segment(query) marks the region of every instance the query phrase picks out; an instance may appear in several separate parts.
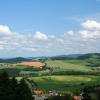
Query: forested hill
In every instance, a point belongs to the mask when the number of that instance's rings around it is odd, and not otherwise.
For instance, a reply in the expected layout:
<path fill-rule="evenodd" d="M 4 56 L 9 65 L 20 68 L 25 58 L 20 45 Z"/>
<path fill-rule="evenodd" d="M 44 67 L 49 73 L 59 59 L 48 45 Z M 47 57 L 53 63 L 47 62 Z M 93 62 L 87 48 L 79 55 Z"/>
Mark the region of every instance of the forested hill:
<path fill-rule="evenodd" d="M 21 57 L 16 57 L 16 58 L 4 59 L 0 59 L 0 63 L 16 63 L 24 61 L 31 61 L 32 59 L 25 58 Z"/>
<path fill-rule="evenodd" d="M 50 59 L 54 60 L 58 60 L 69 59 L 78 59 L 82 60 L 85 59 L 83 60 L 92 58 L 97 59 L 97 58 L 100 59 L 100 53 L 89 53 L 87 54 L 76 54 L 66 55 L 62 55 L 50 57 Z"/>
<path fill-rule="evenodd" d="M 95 67 L 100 67 L 100 53 L 93 53 L 89 54 L 86 54 L 81 56 L 76 59 L 81 60 L 83 60 L 87 62 L 88 62 L 88 66 Z"/>
<path fill-rule="evenodd" d="M 100 53 L 88 53 L 90 54 L 85 54 L 81 56 L 78 57 L 78 59 L 92 59 L 90 58 L 95 59 L 100 59 Z"/>
<path fill-rule="evenodd" d="M 66 56 L 68 55 L 64 56 L 66 55 L 61 56 L 57 56 L 49 58 L 52 60 L 62 60 L 62 61 L 66 60 L 67 62 L 71 62 L 70 61 L 76 64 L 75 62 L 77 62 L 81 64 L 81 62 L 84 62 L 86 66 L 95 67 L 100 67 L 100 53 L 90 53 L 86 54 L 81 54 L 73 55 L 69 56 L 71 55 Z"/>
<path fill-rule="evenodd" d="M 45 60 L 43 59 L 45 58 L 46 61 L 46 59 L 57 60 L 63 60 L 67 59 L 66 60 L 71 59 L 75 60 L 73 59 L 82 60 L 86 60 L 90 62 L 91 63 L 95 63 L 93 62 L 98 63 L 99 63 L 100 59 L 100 53 L 91 53 L 87 54 L 75 54 L 67 55 L 63 55 L 48 57 L 44 57 L 42 58 L 43 57 L 39 58 L 40 59 L 43 60 L 41 59 Z M 1 63 L 16 63 L 24 61 L 31 61 L 37 59 L 38 59 L 38 58 L 39 57 L 31 57 L 33 58 L 25 57 L 27 58 L 21 57 L 16 57 L 16 58 L 2 59 L 1 57 L 0 62 Z"/>

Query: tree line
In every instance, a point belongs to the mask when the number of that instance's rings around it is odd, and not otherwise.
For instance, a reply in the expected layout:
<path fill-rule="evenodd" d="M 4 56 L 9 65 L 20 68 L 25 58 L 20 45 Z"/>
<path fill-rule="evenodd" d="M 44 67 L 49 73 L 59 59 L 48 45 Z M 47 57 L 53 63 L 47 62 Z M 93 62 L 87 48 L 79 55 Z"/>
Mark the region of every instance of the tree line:
<path fill-rule="evenodd" d="M 33 99 L 32 94 L 29 88 L 24 79 L 22 79 L 19 81 L 16 80 L 15 77 L 9 77 L 7 73 L 5 72 L 4 72 L 0 74 L 0 100 L 34 100 L 34 97 Z"/>

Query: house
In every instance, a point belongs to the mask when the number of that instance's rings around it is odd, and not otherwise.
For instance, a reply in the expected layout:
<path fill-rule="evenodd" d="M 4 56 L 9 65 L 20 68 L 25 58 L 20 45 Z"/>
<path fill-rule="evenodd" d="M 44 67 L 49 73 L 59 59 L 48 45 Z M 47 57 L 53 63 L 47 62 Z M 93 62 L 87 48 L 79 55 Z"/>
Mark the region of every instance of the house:
<path fill-rule="evenodd" d="M 46 93 L 44 91 L 44 90 L 39 89 L 34 91 L 36 95 L 37 94 L 38 95 Z"/>
<path fill-rule="evenodd" d="M 74 100 L 79 100 L 79 96 L 74 96 Z"/>

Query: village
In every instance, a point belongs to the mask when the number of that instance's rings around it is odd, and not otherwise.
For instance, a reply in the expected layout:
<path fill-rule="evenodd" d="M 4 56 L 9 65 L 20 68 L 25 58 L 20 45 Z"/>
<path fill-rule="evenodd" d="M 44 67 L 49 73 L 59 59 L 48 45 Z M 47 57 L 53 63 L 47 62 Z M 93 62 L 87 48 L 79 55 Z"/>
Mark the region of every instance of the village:
<path fill-rule="evenodd" d="M 45 91 L 41 89 L 37 89 L 37 87 L 38 87 L 36 83 L 25 78 L 27 84 L 28 81 L 30 85 L 31 83 L 32 89 L 34 92 L 34 96 L 33 94 L 34 100 L 48 100 L 49 97 L 67 97 L 65 98 L 69 97 L 68 98 L 70 97 L 72 99 L 67 99 L 68 100 L 99 100 L 100 96 L 100 85 L 98 84 L 99 85 L 87 86 L 80 90 L 80 94 L 78 95 L 65 94 L 61 94 L 63 93 L 57 90 L 51 90 L 47 92 L 45 92 Z M 63 100 L 67 100 L 65 99 L 63 99 Z"/>

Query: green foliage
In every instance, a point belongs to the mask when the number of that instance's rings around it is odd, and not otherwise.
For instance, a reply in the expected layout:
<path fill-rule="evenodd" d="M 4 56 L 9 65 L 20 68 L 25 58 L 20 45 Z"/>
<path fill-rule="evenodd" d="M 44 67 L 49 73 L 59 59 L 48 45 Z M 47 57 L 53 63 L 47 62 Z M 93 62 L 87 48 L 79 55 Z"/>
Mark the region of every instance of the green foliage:
<path fill-rule="evenodd" d="M 16 79 L 13 77 L 14 78 L 9 78 L 8 74 L 6 72 L 2 72 L 4 73 L 0 74 L 0 100 L 33 100 L 32 95 L 30 89 L 29 89 L 27 84 L 26 84 L 24 80 L 21 80 L 19 84 Z"/>
<path fill-rule="evenodd" d="M 32 59 L 29 59 L 21 57 L 15 57 L 17 58 L 5 59 L 0 59 L 0 63 L 18 63 L 24 61 L 32 61 Z"/>
<path fill-rule="evenodd" d="M 29 88 L 24 79 L 21 79 L 19 84 L 17 88 L 18 96 L 18 100 L 32 100 L 32 94 Z"/>
<path fill-rule="evenodd" d="M 87 54 L 79 57 L 78 59 L 83 60 L 85 60 L 88 64 L 87 65 L 91 67 L 100 67 L 100 53 L 93 53 L 91 54 Z"/>
<path fill-rule="evenodd" d="M 96 59 L 92 58 L 90 59 L 88 59 L 87 62 L 88 62 L 88 66 L 93 67 L 100 67 L 100 59 Z"/>
<path fill-rule="evenodd" d="M 59 96 L 52 96 L 46 99 L 47 100 L 73 100 L 73 97 L 71 95 L 67 94 L 63 96 L 57 95 Z"/>

